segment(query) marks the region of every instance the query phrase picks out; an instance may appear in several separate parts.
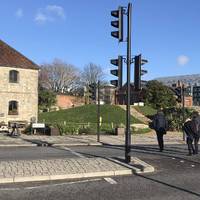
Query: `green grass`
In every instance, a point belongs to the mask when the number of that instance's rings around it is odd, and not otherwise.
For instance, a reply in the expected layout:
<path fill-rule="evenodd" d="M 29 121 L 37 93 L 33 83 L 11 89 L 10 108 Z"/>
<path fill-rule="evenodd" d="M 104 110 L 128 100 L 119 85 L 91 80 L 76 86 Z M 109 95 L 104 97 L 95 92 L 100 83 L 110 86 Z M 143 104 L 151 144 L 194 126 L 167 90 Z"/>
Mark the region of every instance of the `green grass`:
<path fill-rule="evenodd" d="M 139 112 L 146 116 L 152 116 L 156 114 L 157 110 L 151 107 L 151 106 L 146 105 L 144 106 L 134 106 L 135 109 Z"/>
<path fill-rule="evenodd" d="M 44 113 L 40 113 L 39 116 L 39 120 L 40 122 L 53 123 L 57 122 L 61 123 L 65 121 L 67 122 L 65 123 L 96 123 L 97 121 L 97 106 L 95 105 L 85 105 L 83 106 L 77 107 L 64 110 L 57 111 Z M 120 106 L 110 105 L 101 105 L 100 110 L 102 119 L 102 123 L 111 123 L 118 124 L 122 123 L 125 124 L 126 120 L 126 111 L 119 107 Z M 138 119 L 131 117 L 131 123 L 142 123 Z"/>

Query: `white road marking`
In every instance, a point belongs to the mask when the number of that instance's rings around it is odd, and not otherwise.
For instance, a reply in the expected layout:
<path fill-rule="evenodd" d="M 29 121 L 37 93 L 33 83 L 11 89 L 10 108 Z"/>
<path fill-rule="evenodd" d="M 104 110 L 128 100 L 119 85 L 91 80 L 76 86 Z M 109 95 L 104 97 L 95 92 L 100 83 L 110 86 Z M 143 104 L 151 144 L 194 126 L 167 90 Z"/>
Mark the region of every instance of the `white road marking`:
<path fill-rule="evenodd" d="M 111 184 L 117 184 L 117 183 L 114 179 L 110 178 L 104 178 L 104 180 Z"/>
<path fill-rule="evenodd" d="M 174 160 L 177 158 L 172 158 Z"/>
<path fill-rule="evenodd" d="M 195 165 L 191 165 L 191 167 L 195 167 Z"/>
<path fill-rule="evenodd" d="M 79 153 L 78 153 L 75 151 L 69 148 L 65 147 L 62 148 L 71 152 L 71 153 L 81 158 L 86 158 L 86 157 Z"/>
<path fill-rule="evenodd" d="M 44 185 L 40 185 L 31 187 L 13 188 L 0 188 L 0 191 L 10 191 L 25 190 L 30 190 L 39 189 L 51 187 L 61 186 L 65 185 L 69 185 L 83 183 L 93 182 L 103 180 L 100 178 L 96 179 L 91 179 L 79 181 L 63 183 L 54 184 Z"/>
<path fill-rule="evenodd" d="M 182 160 L 179 162 L 184 163 L 184 161 Z"/>

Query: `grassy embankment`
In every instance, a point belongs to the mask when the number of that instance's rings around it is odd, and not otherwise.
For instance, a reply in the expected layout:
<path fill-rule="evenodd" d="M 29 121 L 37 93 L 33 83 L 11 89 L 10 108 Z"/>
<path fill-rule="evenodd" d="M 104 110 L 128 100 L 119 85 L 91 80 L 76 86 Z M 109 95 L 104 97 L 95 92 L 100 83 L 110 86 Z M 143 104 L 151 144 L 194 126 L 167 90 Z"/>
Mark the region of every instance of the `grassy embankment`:
<path fill-rule="evenodd" d="M 53 123 L 57 122 L 61 123 L 65 121 L 67 123 L 96 123 L 97 121 L 97 109 L 96 105 L 86 105 L 78 107 L 77 107 L 64 110 L 43 113 L 39 114 L 39 120 L 40 122 Z M 126 114 L 125 110 L 124 110 L 118 106 L 112 105 L 101 105 L 100 110 L 101 115 L 102 119 L 102 123 L 108 123 L 121 124 L 121 123 L 125 124 L 126 120 Z M 131 116 L 131 123 L 141 123 L 139 120 Z"/>
<path fill-rule="evenodd" d="M 39 114 L 39 121 L 42 122 L 59 127 L 61 134 L 65 134 L 68 132 L 72 134 L 75 134 L 84 132 L 89 133 L 87 134 L 96 132 L 97 122 L 97 106 L 95 105 L 86 105 L 82 106 L 63 110 Z M 119 107 L 120 106 L 110 105 L 101 105 L 100 110 L 100 115 L 102 118 L 101 128 L 101 132 L 106 133 L 112 133 L 114 132 L 114 128 L 118 126 L 118 127 L 121 126 L 125 127 L 126 121 L 126 111 Z M 141 121 L 131 116 L 131 123 L 142 123 Z"/>

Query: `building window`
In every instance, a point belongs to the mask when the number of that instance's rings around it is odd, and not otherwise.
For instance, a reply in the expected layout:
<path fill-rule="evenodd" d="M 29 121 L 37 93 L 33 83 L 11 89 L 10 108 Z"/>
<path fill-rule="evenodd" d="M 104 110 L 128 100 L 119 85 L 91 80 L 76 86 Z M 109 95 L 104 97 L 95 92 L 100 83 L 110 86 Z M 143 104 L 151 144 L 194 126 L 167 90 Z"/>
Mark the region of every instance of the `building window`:
<path fill-rule="evenodd" d="M 10 101 L 9 103 L 8 114 L 11 115 L 18 115 L 18 102 L 16 101 Z"/>
<path fill-rule="evenodd" d="M 11 70 L 9 73 L 9 82 L 12 83 L 18 83 L 19 79 L 19 72 L 15 70 Z"/>

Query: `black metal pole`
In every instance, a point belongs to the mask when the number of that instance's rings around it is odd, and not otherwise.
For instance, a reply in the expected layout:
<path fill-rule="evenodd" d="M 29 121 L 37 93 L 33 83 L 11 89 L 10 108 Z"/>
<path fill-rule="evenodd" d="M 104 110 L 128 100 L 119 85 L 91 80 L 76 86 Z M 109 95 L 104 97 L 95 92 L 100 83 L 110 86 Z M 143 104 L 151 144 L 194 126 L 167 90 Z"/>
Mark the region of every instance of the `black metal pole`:
<path fill-rule="evenodd" d="M 98 81 L 97 88 L 97 93 L 98 97 L 96 98 L 98 98 L 97 111 L 97 142 L 100 142 L 100 81 Z"/>
<path fill-rule="evenodd" d="M 125 144 L 125 162 L 128 163 L 131 161 L 130 150 L 131 152 L 131 142 L 130 125 L 130 76 L 131 58 L 131 25 L 132 9 L 132 5 L 130 2 L 128 5 L 128 12 L 127 29 L 127 93 L 126 98 L 127 96 L 126 109 L 126 127 Z"/>
<path fill-rule="evenodd" d="M 182 109 L 183 121 L 183 125 L 185 121 L 185 87 L 183 83 L 182 85 Z M 183 141 L 185 141 L 185 133 L 183 130 Z"/>

